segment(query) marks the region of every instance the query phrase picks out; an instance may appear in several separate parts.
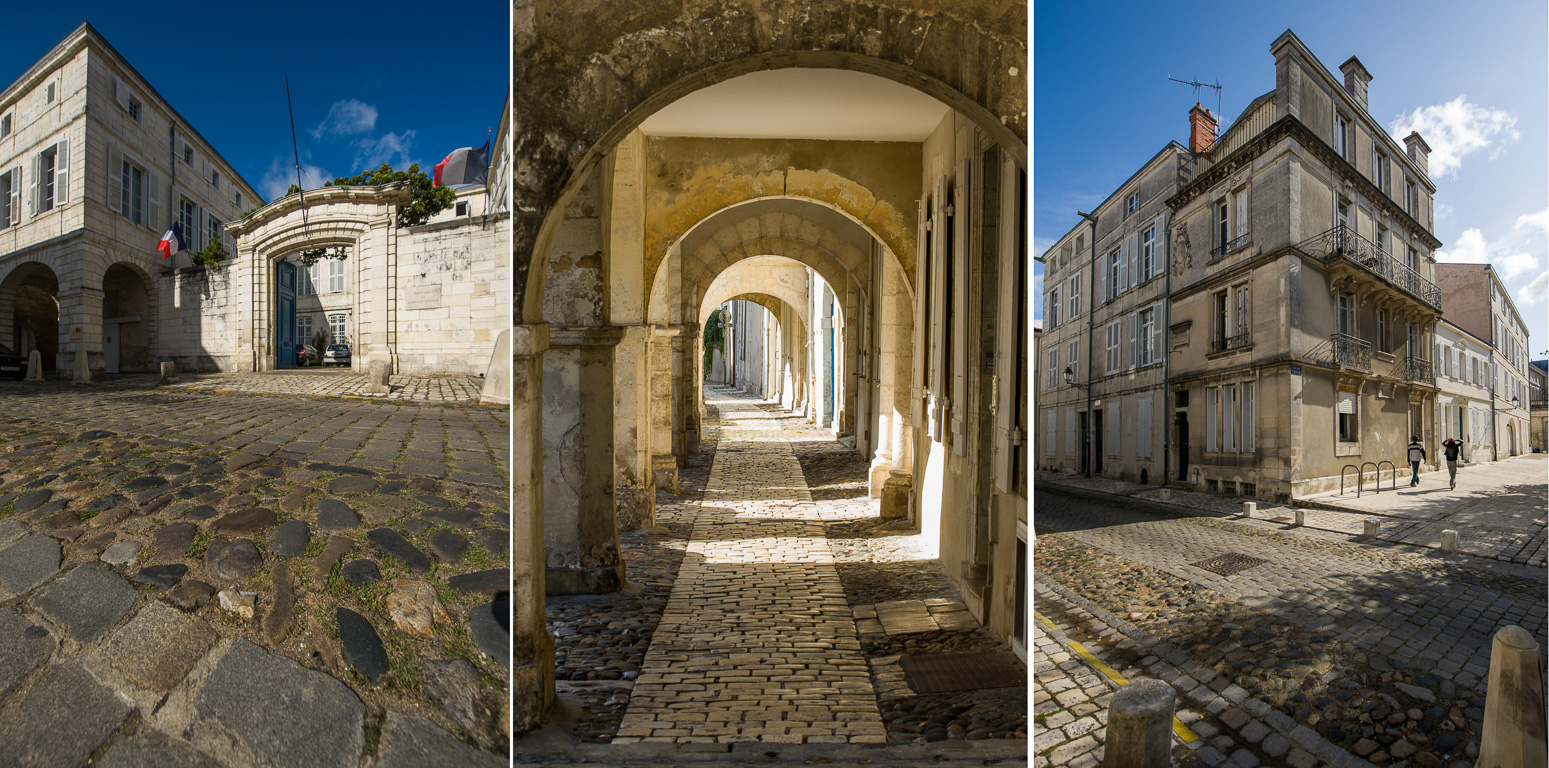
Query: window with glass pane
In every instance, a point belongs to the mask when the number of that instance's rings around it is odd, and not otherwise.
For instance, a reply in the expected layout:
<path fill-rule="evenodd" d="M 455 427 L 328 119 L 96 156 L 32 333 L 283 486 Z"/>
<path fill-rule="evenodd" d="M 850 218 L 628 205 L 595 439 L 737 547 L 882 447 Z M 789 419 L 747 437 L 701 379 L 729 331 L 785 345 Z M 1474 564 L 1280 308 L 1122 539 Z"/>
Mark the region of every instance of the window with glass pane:
<path fill-rule="evenodd" d="M 330 337 L 330 344 L 341 344 L 346 343 L 346 316 L 342 314 L 329 315 Z"/>
<path fill-rule="evenodd" d="M 1338 418 L 1338 441 L 1343 442 L 1358 442 L 1358 399 L 1356 393 L 1346 392 L 1339 392 L 1337 408 Z"/>
<path fill-rule="evenodd" d="M 1143 238 L 1141 264 L 1141 279 L 1146 280 L 1151 278 L 1155 273 L 1155 226 L 1144 230 Z"/>

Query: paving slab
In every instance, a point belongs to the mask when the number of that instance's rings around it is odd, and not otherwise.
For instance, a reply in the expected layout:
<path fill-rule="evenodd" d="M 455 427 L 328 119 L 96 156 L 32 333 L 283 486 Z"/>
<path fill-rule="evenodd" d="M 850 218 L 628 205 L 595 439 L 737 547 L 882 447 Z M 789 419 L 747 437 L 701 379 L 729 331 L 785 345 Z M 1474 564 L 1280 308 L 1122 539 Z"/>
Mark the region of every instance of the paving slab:
<path fill-rule="evenodd" d="M 445 764 L 453 764 L 475 768 L 497 768 L 511 764 L 508 758 L 469 746 L 426 718 L 389 711 L 382 726 L 381 739 L 373 766 L 377 768 L 416 768 Z"/>
<path fill-rule="evenodd" d="M 41 585 L 59 571 L 62 557 L 61 545 L 53 538 L 43 534 L 34 534 L 0 551 L 0 596 L 16 596 L 26 594 Z"/>
<path fill-rule="evenodd" d="M 121 629 L 111 635 L 95 655 L 96 663 L 110 668 L 126 682 L 137 687 L 164 693 L 176 686 L 215 643 L 218 636 L 204 620 L 183 613 L 160 602 L 151 602 Z"/>
<path fill-rule="evenodd" d="M 5 756 L 8 765 L 20 768 L 69 768 L 86 765 L 91 755 L 127 717 L 132 709 L 117 697 L 112 690 L 98 683 L 78 662 L 72 660 L 51 667 L 25 691 L 15 697 L 0 713 L 0 756 Z"/>
<path fill-rule="evenodd" d="M 13 607 L 0 608 L 0 701 L 8 695 L 35 670 L 48 661 L 57 646 L 57 642 L 46 628 L 36 624 L 23 616 Z"/>
<path fill-rule="evenodd" d="M 139 593 L 117 574 L 93 563 L 84 563 L 41 589 L 31 601 L 33 607 L 62 630 L 64 636 L 81 643 L 89 643 L 100 637 L 119 622 L 133 608 Z"/>

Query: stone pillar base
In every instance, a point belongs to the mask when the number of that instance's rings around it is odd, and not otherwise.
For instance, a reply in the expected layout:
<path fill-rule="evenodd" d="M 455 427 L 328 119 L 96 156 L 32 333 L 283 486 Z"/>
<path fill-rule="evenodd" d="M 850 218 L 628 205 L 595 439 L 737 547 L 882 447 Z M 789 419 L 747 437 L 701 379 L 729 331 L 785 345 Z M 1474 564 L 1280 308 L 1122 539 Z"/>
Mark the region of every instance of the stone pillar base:
<path fill-rule="evenodd" d="M 902 475 L 893 474 L 889 476 L 884 484 L 881 495 L 880 512 L 881 519 L 888 520 L 908 519 L 910 511 L 909 499 L 912 482 L 912 477 L 906 474 Z"/>
<path fill-rule="evenodd" d="M 883 458 L 874 458 L 869 468 L 869 498 L 882 498 L 885 485 L 891 476 L 892 465 L 890 460 Z"/>
<path fill-rule="evenodd" d="M 647 529 L 655 527 L 655 487 L 629 487 L 615 485 L 614 492 L 617 525 L 620 531 L 631 531 Z"/>
<path fill-rule="evenodd" d="M 531 655 L 517 652 L 515 657 L 516 663 L 512 670 L 512 695 L 510 723 L 516 733 L 520 733 L 536 729 L 554 702 L 554 639 L 545 631 L 540 638 L 535 638 Z"/>
<path fill-rule="evenodd" d="M 604 594 L 620 590 L 624 584 L 624 570 L 623 563 L 613 565 L 590 568 L 563 569 L 547 568 L 545 574 L 545 595 L 550 596 L 580 594 Z"/>

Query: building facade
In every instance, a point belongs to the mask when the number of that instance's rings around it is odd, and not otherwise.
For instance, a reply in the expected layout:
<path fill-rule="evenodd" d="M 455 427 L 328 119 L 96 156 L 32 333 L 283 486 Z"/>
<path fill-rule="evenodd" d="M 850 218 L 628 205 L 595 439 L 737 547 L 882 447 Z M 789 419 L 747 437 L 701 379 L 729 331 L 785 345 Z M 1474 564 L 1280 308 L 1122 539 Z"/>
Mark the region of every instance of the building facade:
<path fill-rule="evenodd" d="M 1549 435 L 1549 360 L 1532 361 L 1529 368 L 1530 410 L 1530 450 L 1544 451 L 1549 449 L 1546 439 Z"/>
<path fill-rule="evenodd" d="M 1495 452 L 1490 375 L 1491 348 L 1488 342 L 1468 332 L 1447 319 L 1441 319 L 1436 326 L 1434 359 L 1437 385 L 1439 392 L 1435 411 L 1438 442 L 1450 438 L 1462 440 L 1462 463 L 1466 465 L 1495 460 Z"/>
<path fill-rule="evenodd" d="M 263 202 L 250 185 L 89 24 L 82 24 L 0 94 L 0 342 L 26 353 L 40 350 L 44 371 L 71 371 L 82 356 L 90 372 L 149 372 L 158 361 L 170 359 L 197 368 L 229 365 L 222 349 L 230 339 L 203 330 L 227 311 L 221 296 L 230 294 L 225 276 L 193 266 L 192 254 L 215 239 L 234 250 L 224 226 Z M 180 222 L 189 248 L 169 262 L 156 253 L 157 242 L 174 221 Z"/>
<path fill-rule="evenodd" d="M 1044 265 L 1043 312 L 1038 354 L 1037 409 L 1043 436 L 1034 464 L 1047 470 L 1151 483 L 1164 483 L 1167 473 L 1165 402 L 1166 359 L 1164 339 L 1168 311 L 1167 238 L 1171 212 L 1166 203 L 1176 190 L 1178 161 L 1188 150 L 1172 141 L 1039 258 Z"/>
<path fill-rule="evenodd" d="M 1530 405 L 1528 333 L 1507 290 L 1490 264 L 1437 264 L 1438 282 L 1448 319 L 1488 345 L 1488 369 L 1485 380 L 1491 394 L 1492 461 L 1519 455 L 1529 451 Z"/>

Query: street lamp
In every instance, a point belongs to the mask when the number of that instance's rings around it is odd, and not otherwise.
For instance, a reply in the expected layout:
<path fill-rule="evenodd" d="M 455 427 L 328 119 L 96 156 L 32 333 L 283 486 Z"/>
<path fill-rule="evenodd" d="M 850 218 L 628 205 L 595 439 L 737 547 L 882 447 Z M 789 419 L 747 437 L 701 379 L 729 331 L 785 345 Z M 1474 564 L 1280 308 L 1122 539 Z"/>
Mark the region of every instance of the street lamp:
<path fill-rule="evenodd" d="M 1067 365 L 1063 372 L 1064 380 L 1067 385 L 1075 386 L 1083 390 L 1088 390 L 1088 385 L 1076 382 L 1076 374 L 1072 367 Z"/>

